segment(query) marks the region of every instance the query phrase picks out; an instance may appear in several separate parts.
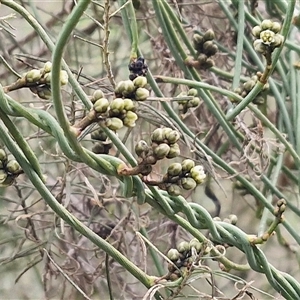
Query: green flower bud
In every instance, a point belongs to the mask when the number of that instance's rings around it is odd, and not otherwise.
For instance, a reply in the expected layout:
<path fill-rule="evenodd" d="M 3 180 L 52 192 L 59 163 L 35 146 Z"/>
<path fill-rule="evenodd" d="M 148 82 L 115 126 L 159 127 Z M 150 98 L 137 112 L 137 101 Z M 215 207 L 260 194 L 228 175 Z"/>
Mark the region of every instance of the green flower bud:
<path fill-rule="evenodd" d="M 172 130 L 172 131 L 167 134 L 166 134 L 165 138 L 166 138 L 169 144 L 173 144 L 177 142 L 180 138 L 180 133 L 178 131 L 174 130 Z"/>
<path fill-rule="evenodd" d="M 147 164 L 153 165 L 156 164 L 157 160 L 157 159 L 155 156 L 151 155 L 150 155 L 148 156 L 144 159 L 144 162 Z"/>
<path fill-rule="evenodd" d="M 41 72 L 39 71 L 41 70 L 33 69 L 29 71 L 28 71 L 25 76 L 27 82 L 31 83 L 40 81 L 42 76 Z"/>
<path fill-rule="evenodd" d="M 190 247 L 189 242 L 183 241 L 184 242 L 180 242 L 177 247 L 177 250 L 180 252 L 178 253 L 183 253 L 189 251 L 190 249 Z"/>
<path fill-rule="evenodd" d="M 9 160 L 6 165 L 6 169 L 9 173 L 14 174 L 18 174 L 20 172 L 21 168 L 18 162 L 14 159 L 10 160 Z"/>
<path fill-rule="evenodd" d="M 122 112 L 124 108 L 124 100 L 121 98 L 115 98 L 115 100 L 114 98 L 110 104 L 110 110 L 114 113 L 118 114 L 122 113 Z"/>
<path fill-rule="evenodd" d="M 273 31 L 269 30 L 265 30 L 260 33 L 260 38 L 264 44 L 269 45 L 275 41 L 274 39 L 275 33 Z"/>
<path fill-rule="evenodd" d="M 169 159 L 171 159 L 179 156 L 180 154 L 180 148 L 178 144 L 176 143 L 174 144 L 172 144 L 171 143 L 169 152 L 166 157 Z"/>
<path fill-rule="evenodd" d="M 102 90 L 98 89 L 96 90 L 95 90 L 92 96 L 92 101 L 93 103 L 102 98 L 104 98 L 104 94 Z"/>
<path fill-rule="evenodd" d="M 217 50 L 218 52 L 218 47 L 211 41 L 206 41 L 203 45 L 203 51 L 207 56 L 211 56 L 215 54 L 216 54 Z"/>
<path fill-rule="evenodd" d="M 60 73 L 60 81 L 61 85 L 66 85 L 68 82 L 68 75 L 66 71 L 65 70 L 61 70 Z"/>
<path fill-rule="evenodd" d="M 122 101 L 124 101 L 124 109 L 127 111 L 134 111 L 136 107 L 135 108 L 135 103 L 130 99 L 126 98 Z"/>
<path fill-rule="evenodd" d="M 108 110 L 109 106 L 109 101 L 105 98 L 101 98 L 99 99 L 94 103 L 93 108 L 96 111 L 94 112 L 100 113 L 104 113 Z"/>
<path fill-rule="evenodd" d="M 114 131 L 116 131 L 122 128 L 123 126 L 123 122 L 119 118 L 114 117 L 106 119 L 105 125 L 110 129 Z"/>
<path fill-rule="evenodd" d="M 260 34 L 262 30 L 260 26 L 256 25 L 258 26 L 253 27 L 252 29 L 252 33 L 254 37 L 259 38 L 260 38 Z"/>
<path fill-rule="evenodd" d="M 194 97 L 192 100 L 188 101 L 187 106 L 190 107 L 197 107 L 200 103 L 201 102 L 199 97 Z"/>
<path fill-rule="evenodd" d="M 162 128 L 163 132 L 163 139 L 166 139 L 168 134 L 174 130 L 172 129 L 167 127 L 163 127 L 165 128 Z"/>
<path fill-rule="evenodd" d="M 262 30 L 270 30 L 273 26 L 273 22 L 270 20 L 264 20 L 262 21 L 260 26 Z"/>
<path fill-rule="evenodd" d="M 128 127 L 133 127 L 135 126 L 135 122 L 138 118 L 137 114 L 131 111 L 127 111 L 125 118 L 123 120 L 124 125 Z"/>
<path fill-rule="evenodd" d="M 203 45 L 203 54 L 204 52 L 207 56 L 207 51 L 208 53 L 213 46 L 214 46 L 214 42 L 212 41 L 206 41 Z"/>
<path fill-rule="evenodd" d="M 4 163 L 6 164 L 7 160 L 7 156 L 6 152 L 2 149 L 0 149 L 0 160 Z"/>
<path fill-rule="evenodd" d="M 203 36 L 203 40 L 206 41 L 213 40 L 215 37 L 214 31 L 212 29 L 208 29 L 210 30 L 207 30 Z"/>
<path fill-rule="evenodd" d="M 15 180 L 15 176 L 13 175 L 8 175 L 4 181 L 0 181 L 0 187 L 7 187 L 13 184 L 14 180 Z"/>
<path fill-rule="evenodd" d="M 248 92 L 250 92 L 254 87 L 256 83 L 256 82 L 252 80 L 249 80 L 243 84 L 244 90 Z"/>
<path fill-rule="evenodd" d="M 238 220 L 238 217 L 236 215 L 232 214 L 230 216 L 229 214 L 229 219 L 231 224 L 236 225 Z"/>
<path fill-rule="evenodd" d="M 178 185 L 174 184 L 170 184 L 172 185 L 168 186 L 167 191 L 169 194 L 169 195 L 173 196 L 177 196 L 181 195 L 181 189 Z"/>
<path fill-rule="evenodd" d="M 49 61 L 48 61 L 44 64 L 43 71 L 44 73 L 48 73 L 51 72 L 52 67 L 52 63 Z"/>
<path fill-rule="evenodd" d="M 215 64 L 213 60 L 209 58 L 208 58 L 204 64 L 200 66 L 202 67 L 200 68 L 207 69 L 208 69 L 214 66 Z"/>
<path fill-rule="evenodd" d="M 271 44 L 272 47 L 276 48 L 281 46 L 284 41 L 284 36 L 283 36 L 280 34 L 276 34 L 274 37 L 273 42 Z"/>
<path fill-rule="evenodd" d="M 194 167 L 190 170 L 191 177 L 195 180 L 197 184 L 199 184 L 203 183 L 206 177 L 203 167 L 204 166 L 198 165 Z"/>
<path fill-rule="evenodd" d="M 0 183 L 4 182 L 6 179 L 8 175 L 3 169 L 0 169 Z"/>
<path fill-rule="evenodd" d="M 123 82 L 125 83 L 124 84 L 122 94 L 125 97 L 131 95 L 136 89 L 136 88 L 131 80 L 127 80 Z"/>
<path fill-rule="evenodd" d="M 41 98 L 46 100 L 50 99 L 52 95 L 51 92 L 50 88 L 48 87 L 47 87 L 37 90 L 37 95 Z"/>
<path fill-rule="evenodd" d="M 170 146 L 169 145 L 165 143 L 162 143 L 158 145 L 154 150 L 154 154 L 157 159 L 161 159 L 165 158 L 168 154 L 170 150 Z"/>
<path fill-rule="evenodd" d="M 200 252 L 202 248 L 202 244 L 198 239 L 194 238 L 189 242 L 189 245 L 190 249 L 193 248 L 195 248 L 197 253 L 199 253 Z"/>
<path fill-rule="evenodd" d="M 267 49 L 267 46 L 263 43 L 261 39 L 258 39 L 254 41 L 253 45 L 256 52 L 261 53 L 265 53 Z"/>
<path fill-rule="evenodd" d="M 182 165 L 179 163 L 173 163 L 168 167 L 167 171 L 168 175 L 174 177 L 172 176 L 177 176 L 181 174 L 182 170 Z"/>
<path fill-rule="evenodd" d="M 200 65 L 201 65 L 205 64 L 208 58 L 206 54 L 202 53 L 201 52 L 197 58 L 198 62 L 199 60 Z"/>
<path fill-rule="evenodd" d="M 146 77 L 143 76 L 139 76 L 137 77 L 133 80 L 133 84 L 137 87 L 139 87 L 143 88 L 147 85 L 147 81 Z"/>
<path fill-rule="evenodd" d="M 177 261 L 179 259 L 180 255 L 180 254 L 177 249 L 170 249 L 167 254 L 167 256 L 170 260 L 175 261 Z"/>
<path fill-rule="evenodd" d="M 118 82 L 115 88 L 115 93 L 118 95 L 122 95 L 122 94 L 125 89 L 125 81 L 121 81 L 119 82 Z"/>
<path fill-rule="evenodd" d="M 194 179 L 190 177 L 186 177 L 188 178 L 182 178 L 180 182 L 182 187 L 183 187 L 183 189 L 187 190 L 191 190 L 195 188 L 197 184 L 196 183 Z"/>
<path fill-rule="evenodd" d="M 144 101 L 149 97 L 150 93 L 146 88 L 137 88 L 136 92 L 135 93 L 135 100 L 138 101 Z"/>
<path fill-rule="evenodd" d="M 193 160 L 189 159 L 186 159 L 181 162 L 182 168 L 182 170 L 184 173 L 189 172 L 190 172 L 190 171 L 194 166 L 195 168 L 195 162 Z"/>
<path fill-rule="evenodd" d="M 94 152 L 96 154 L 104 154 L 105 152 L 105 148 L 103 144 L 101 143 L 96 143 L 92 148 L 92 152 Z"/>
<path fill-rule="evenodd" d="M 193 41 L 194 47 L 196 50 L 200 50 L 199 49 L 202 45 L 204 41 L 202 36 L 196 33 L 193 36 Z"/>
<path fill-rule="evenodd" d="M 273 24 L 271 28 L 271 29 L 274 33 L 278 33 L 281 29 L 281 24 L 278 22 L 273 22 Z"/>
<path fill-rule="evenodd" d="M 187 94 L 189 96 L 191 96 L 196 97 L 198 93 L 196 89 L 195 88 L 191 88 L 191 90 L 190 88 Z"/>
<path fill-rule="evenodd" d="M 156 129 L 155 129 L 151 135 L 151 141 L 154 142 L 158 143 L 158 144 L 163 142 L 165 138 L 164 132 L 162 128 L 158 128 Z"/>
<path fill-rule="evenodd" d="M 234 93 L 241 95 L 242 91 L 243 90 L 239 87 L 234 89 Z"/>
<path fill-rule="evenodd" d="M 44 74 L 43 79 L 44 82 L 50 85 L 51 81 L 51 76 L 52 76 L 51 72 Z"/>
<path fill-rule="evenodd" d="M 139 156 L 140 156 L 144 153 L 146 154 L 148 153 L 150 148 L 147 143 L 146 141 L 142 140 L 141 140 L 136 144 L 135 149 L 135 153 Z"/>
<path fill-rule="evenodd" d="M 106 134 L 102 129 L 100 129 L 93 131 L 91 134 L 91 138 L 95 140 L 104 141 L 107 139 L 107 135 Z"/>

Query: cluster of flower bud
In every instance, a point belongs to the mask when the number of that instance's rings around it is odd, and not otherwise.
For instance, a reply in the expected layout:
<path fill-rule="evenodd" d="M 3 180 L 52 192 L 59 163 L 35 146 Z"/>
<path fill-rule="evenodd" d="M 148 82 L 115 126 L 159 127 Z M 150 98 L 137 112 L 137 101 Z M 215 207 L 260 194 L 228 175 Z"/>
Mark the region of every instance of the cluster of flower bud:
<path fill-rule="evenodd" d="M 128 68 L 130 72 L 129 79 L 132 80 L 139 76 L 146 76 L 146 75 L 148 71 L 148 67 L 146 63 L 145 64 L 145 59 L 142 57 L 138 57 L 137 59 L 132 61 L 128 66 Z"/>
<path fill-rule="evenodd" d="M 192 88 L 186 93 L 187 92 L 182 92 L 178 95 L 176 96 L 179 97 L 189 96 L 194 97 L 190 100 L 178 100 L 177 102 L 179 105 L 179 111 L 183 113 L 186 113 L 189 108 L 197 107 L 200 103 L 200 98 L 198 97 L 197 96 L 198 93 L 196 89 Z"/>
<path fill-rule="evenodd" d="M 214 217 L 213 220 L 216 221 L 221 221 L 234 225 L 236 225 L 238 220 L 237 216 L 233 214 L 230 214 L 228 217 L 223 219 L 223 220 L 219 217 Z"/>
<path fill-rule="evenodd" d="M 177 142 L 180 138 L 180 133 L 177 131 L 170 128 L 158 128 L 153 131 L 151 138 L 151 145 L 148 145 L 146 141 L 141 140 L 137 143 L 135 147 L 135 151 L 138 156 L 138 163 L 144 165 L 150 165 L 148 175 L 151 172 L 152 168 L 150 168 L 152 164 L 153 165 L 159 160 L 166 158 L 170 159 L 176 157 L 180 154 L 180 150 L 179 146 Z"/>
<path fill-rule="evenodd" d="M 214 62 L 212 58 L 211 57 L 217 53 L 218 49 L 217 45 L 215 45 L 213 41 L 215 37 L 214 30 L 210 29 L 205 32 L 203 36 L 197 33 L 194 34 L 193 39 L 194 48 L 196 49 L 197 53 L 197 60 L 199 63 L 199 68 L 202 69 L 206 69 L 210 68 L 214 66 Z"/>
<path fill-rule="evenodd" d="M 239 87 L 233 91 L 243 97 L 245 97 L 249 94 L 256 84 L 259 79 L 261 75 L 260 73 L 257 73 L 257 75 L 252 76 L 249 80 L 245 82 Z M 263 88 L 260 94 L 258 96 L 257 95 L 253 101 L 254 104 L 263 104 L 265 100 L 264 93 L 265 91 L 266 93 L 269 89 L 269 85 L 270 84 L 266 83 Z M 233 102 L 235 101 L 233 100 L 232 100 Z"/>
<path fill-rule="evenodd" d="M 276 48 L 281 46 L 284 40 L 284 37 L 280 34 L 279 33 L 281 29 L 281 24 L 277 22 L 274 22 L 270 20 L 263 20 L 260 25 L 253 27 L 252 32 L 253 35 L 256 39 L 253 44 L 254 48 L 257 52 L 261 53 L 264 55 L 268 53 L 273 51 Z"/>
<path fill-rule="evenodd" d="M 200 255 L 203 256 L 209 253 L 211 249 L 199 241 L 194 237 L 190 242 L 184 241 L 178 244 L 177 248 L 173 248 L 168 251 L 167 256 L 172 262 L 168 264 L 168 269 L 169 273 L 167 279 L 174 281 L 181 277 L 185 270 L 191 268 L 193 264 L 196 260 L 196 257 Z"/>
<path fill-rule="evenodd" d="M 173 163 L 169 166 L 167 170 L 167 174 L 164 175 L 163 179 L 163 183 L 161 188 L 166 189 L 169 194 L 173 196 L 177 196 L 182 194 L 182 189 L 187 190 L 192 190 L 198 185 L 203 183 L 206 177 L 206 175 L 203 166 L 199 165 L 195 165 L 194 161 L 190 159 L 186 159 L 179 163 Z"/>
<path fill-rule="evenodd" d="M 93 95 L 91 99 L 93 103 L 93 108 L 96 113 L 101 115 L 104 120 L 105 117 L 105 125 L 110 129 L 115 131 L 122 128 L 123 126 L 130 127 L 134 127 L 135 123 L 138 118 L 137 114 L 135 112 L 137 107 L 136 102 L 128 98 L 116 98 L 110 101 L 106 98 L 101 90 L 96 90 Z"/>
<path fill-rule="evenodd" d="M 20 166 L 18 162 L 14 159 L 12 159 L 8 160 L 8 157 L 6 153 L 3 149 L 0 149 L 0 186 L 2 187 L 6 187 L 12 184 L 17 176 L 24 172 L 23 171 Z"/>
<path fill-rule="evenodd" d="M 39 96 L 40 98 L 45 99 L 49 99 L 51 96 L 51 77 L 52 63 L 48 61 L 47 61 L 41 69 L 33 69 L 29 71 L 22 76 L 26 79 L 26 84 L 29 85 L 31 91 Z M 68 82 L 68 75 L 66 71 L 62 70 L 60 72 L 60 84 L 65 86 Z"/>
<path fill-rule="evenodd" d="M 94 145 L 92 149 L 93 152 L 97 154 L 108 154 L 110 149 L 112 148 L 112 143 L 108 138 L 104 131 L 100 128 L 91 133 L 91 137 L 92 139 L 97 141 Z"/>
<path fill-rule="evenodd" d="M 116 97 L 130 98 L 130 99 L 138 101 L 146 101 L 149 96 L 149 91 L 146 87 L 147 85 L 147 81 L 146 77 L 142 76 L 137 76 L 133 81 L 129 80 L 121 81 L 116 85 L 115 91 Z"/>

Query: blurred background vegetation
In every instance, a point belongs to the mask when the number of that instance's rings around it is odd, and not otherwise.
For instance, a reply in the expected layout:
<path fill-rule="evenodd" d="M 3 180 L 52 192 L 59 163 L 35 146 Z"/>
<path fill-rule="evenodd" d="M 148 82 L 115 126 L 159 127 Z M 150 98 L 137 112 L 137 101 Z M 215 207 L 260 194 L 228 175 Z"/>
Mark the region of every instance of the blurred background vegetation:
<path fill-rule="evenodd" d="M 300 281 L 299 266 L 299 161 L 300 152 L 299 67 L 300 39 L 298 17 L 299 1 L 270 0 L 220 1 L 191 0 L 107 1 L 90 1 L 90 3 L 67 42 L 63 58 L 88 97 L 97 89 L 101 89 L 107 97 L 114 97 L 114 82 L 129 79 L 128 65 L 136 50 L 132 43 L 134 32 L 132 9 L 134 5 L 138 36 L 138 52 L 144 57 L 149 68 L 148 80 L 152 90 L 150 100 L 140 103 L 137 113 L 139 117 L 135 128 L 123 128 L 117 132 L 119 139 L 134 156 L 134 145 L 141 139 L 148 141 L 153 130 L 163 125 L 175 128 L 181 133 L 180 145 L 181 155 L 172 162 L 190 158 L 205 166 L 208 180 L 192 191 L 183 192 L 184 199 L 199 206 L 183 206 L 207 210 L 209 215 L 202 216 L 199 209 L 196 214 L 202 224 L 198 230 L 211 242 L 207 247 L 216 247 L 238 267 L 227 270 L 219 259 L 209 252 L 201 257 L 199 271 L 165 289 L 165 281 L 156 281 L 153 289 L 149 290 L 129 272 L 69 223 L 62 220 L 45 201 L 26 174 L 20 175 L 11 186 L 0 189 L 0 250 L 0 299 L 152 299 L 157 288 L 162 299 L 293 299 L 300 298 L 300 285 L 289 280 L 290 290 L 281 281 L 282 271 Z M 148 275 L 160 277 L 168 273 L 168 263 L 165 256 L 170 248 L 176 248 L 181 241 L 190 241 L 195 235 L 187 210 L 176 208 L 175 214 L 188 221 L 190 230 L 149 203 L 138 205 L 135 196 L 123 197 L 122 185 L 116 176 L 104 175 L 82 162 L 74 161 L 63 152 L 54 136 L 30 122 L 25 117 L 11 114 L 11 119 L 35 154 L 46 178 L 45 185 L 58 202 L 95 233 L 108 242 Z M 3 87 L 10 85 L 29 70 L 42 68 L 45 62 L 52 60 L 52 52 L 26 18 L 5 1 L 0 1 L 0 52 L 1 56 L 0 81 Z M 260 89 L 233 119 L 226 118 L 247 95 L 239 97 L 237 88 L 266 69 L 266 61 L 263 55 L 254 51 L 252 28 L 266 18 L 284 25 L 285 45 L 271 55 L 280 55 L 273 63 L 274 71 L 268 82 L 270 88 L 263 90 L 264 84 L 254 82 L 255 87 Z M 51 40 L 55 43 L 68 17 L 77 5 L 72 1 L 29 1 L 16 1 L 38 22 Z M 195 69 L 184 62 L 187 57 L 196 57 L 187 44 L 192 45 L 195 32 L 201 36 L 209 29 L 213 30 L 218 51 L 212 58 L 214 64 L 211 68 Z M 89 110 L 74 91 L 71 84 L 62 87 L 62 100 L 68 120 L 74 124 L 83 118 Z M 6 94 L 25 107 L 42 110 L 56 117 L 52 100 L 42 99 L 25 87 Z M 189 90 L 197 82 L 204 83 L 203 87 L 197 87 L 201 104 L 184 112 L 180 111 L 176 96 Z M 276 218 L 271 212 L 279 199 L 285 199 L 287 208 L 266 241 L 258 240 Z M 163 177 L 171 161 L 164 159 L 155 165 L 150 176 L 153 181 Z M 80 138 L 80 144 L 90 151 L 95 144 L 90 133 L 99 127 L 90 126 Z M 114 143 L 108 154 L 129 164 L 123 152 Z M 266 265 L 259 260 L 258 250 L 246 250 L 252 247 L 265 253 Z M 217 241 L 208 224 L 212 224 L 222 236 Z M 10 154 L 5 141 L 0 137 L 3 148 Z M 170 110 L 178 116 L 181 123 L 170 114 Z M 161 78 L 156 85 L 152 76 Z M 165 80 L 161 76 L 173 78 L 173 82 Z M 194 135 L 186 134 L 183 125 Z M 234 232 L 233 226 L 242 230 Z M 237 216 L 237 224 L 231 220 Z M 250 238 L 257 239 L 251 245 Z M 179 81 L 186 78 L 190 83 Z M 253 268 L 257 259 L 257 270 Z"/>

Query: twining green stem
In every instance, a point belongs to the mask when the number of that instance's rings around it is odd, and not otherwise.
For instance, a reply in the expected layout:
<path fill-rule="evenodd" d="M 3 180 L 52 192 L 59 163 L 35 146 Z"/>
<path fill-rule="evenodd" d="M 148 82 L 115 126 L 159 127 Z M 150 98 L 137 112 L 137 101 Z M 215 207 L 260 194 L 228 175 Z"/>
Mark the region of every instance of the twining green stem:
<path fill-rule="evenodd" d="M 7 133 L 4 128 L 0 124 L 0 138 L 14 156 L 32 183 L 43 198 L 55 213 L 73 228 L 89 239 L 92 242 L 107 253 L 112 257 L 134 276 L 148 288 L 152 286 L 153 282 L 153 278 L 149 276 L 140 269 L 106 241 L 100 237 L 76 218 L 63 207 L 54 197 L 46 187 L 35 171 L 34 171 L 21 152 L 16 146 L 13 140 Z"/>
<path fill-rule="evenodd" d="M 201 82 L 197 82 L 189 80 L 169 77 L 165 76 L 156 76 L 157 80 L 163 82 L 168 83 L 179 84 L 183 84 L 191 87 L 198 88 L 208 89 L 212 91 L 215 91 L 232 99 L 236 100 L 240 100 L 241 98 L 240 96 L 230 91 L 214 86 Z M 248 108 L 254 112 L 257 118 L 261 120 L 266 127 L 268 127 L 283 144 L 287 149 L 293 157 L 295 159 L 295 163 L 300 166 L 300 157 L 289 142 L 285 138 L 282 134 L 266 116 L 264 116 L 256 106 L 252 104 L 248 104 Z M 256 91 L 256 85 L 254 88 L 248 95 L 244 100 L 245 101 L 254 89 L 254 95 Z M 231 120 L 232 116 L 231 114 L 227 116 L 227 120 Z"/>
<path fill-rule="evenodd" d="M 20 132 L 14 124 L 0 106 L 0 118 L 3 122 L 15 140 L 33 168 L 41 179 L 44 180 L 42 172 L 37 158 L 32 150 L 25 140 Z M 6 102 L 5 95 L 3 92 L 2 86 L 0 84 L 0 103 Z"/>
<path fill-rule="evenodd" d="M 53 42 L 50 38 L 46 32 L 36 19 L 22 6 L 15 1 L 7 0 L 0 0 L 0 3 L 4 4 L 17 12 L 26 19 L 27 22 L 32 26 L 35 31 L 41 38 L 50 51 L 53 52 L 55 46 Z M 62 65 L 68 74 L 70 83 L 73 89 L 76 94 L 81 100 L 86 107 L 88 109 L 92 108 L 92 104 L 90 100 L 83 90 L 79 83 L 73 75 L 67 63 L 62 59 Z"/>
<path fill-rule="evenodd" d="M 234 71 L 234 76 L 232 86 L 233 90 L 239 86 L 241 73 L 242 69 L 243 46 L 243 42 L 245 26 L 245 20 L 244 1 L 240 1 L 238 7 L 238 25 L 237 40 L 236 53 Z"/>
<path fill-rule="evenodd" d="M 276 186 L 277 184 L 278 178 L 280 174 L 283 162 L 283 154 L 280 154 L 277 159 L 277 163 L 272 175 L 272 180 L 271 182 L 273 186 Z M 270 213 L 266 208 L 264 208 L 262 216 L 260 219 L 260 222 L 257 235 L 260 236 L 264 233 L 266 229 L 268 224 L 267 224 Z M 271 192 L 266 199 L 271 203 L 273 199 L 273 196 Z"/>

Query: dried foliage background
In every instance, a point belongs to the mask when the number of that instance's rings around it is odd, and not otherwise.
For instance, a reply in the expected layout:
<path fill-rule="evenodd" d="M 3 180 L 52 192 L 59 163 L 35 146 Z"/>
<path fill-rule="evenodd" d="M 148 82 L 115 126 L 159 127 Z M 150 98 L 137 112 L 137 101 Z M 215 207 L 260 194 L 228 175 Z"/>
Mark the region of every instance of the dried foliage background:
<path fill-rule="evenodd" d="M 81 289 L 92 299 L 109 299 L 106 267 L 109 271 L 114 299 L 143 299 L 147 289 L 105 253 L 54 214 L 25 175 L 21 175 L 12 186 L 0 190 L 1 197 L 0 206 L 1 221 L 0 247 L 1 299 L 82 299 Z M 118 181 L 114 178 L 102 175 L 83 164 L 72 161 L 61 152 L 55 139 L 22 118 L 12 118 L 38 157 L 44 173 L 47 177 L 47 187 L 59 202 L 96 233 L 107 240 L 117 249 L 148 274 L 158 277 L 159 273 L 149 253 L 149 247 L 135 234 L 145 227 L 150 242 L 163 254 L 183 240 L 190 241 L 192 236 L 175 223 L 147 204 L 138 206 L 134 198 L 122 198 Z M 88 9 L 68 42 L 64 58 L 89 96 L 99 87 L 109 95 L 113 93 L 113 88 L 107 74 L 107 67 L 101 47 L 107 34 L 103 29 L 105 14 L 103 7 L 107 1 L 92 1 Z M 206 271 L 181 291 L 182 299 L 212 299 L 215 292 L 215 299 L 281 299 L 281 295 L 272 289 L 264 275 L 251 271 L 232 271 L 235 279 L 220 270 L 217 262 L 207 259 L 203 264 L 207 267 Z M 191 1 L 169 1 L 170 5 L 190 22 L 183 28 L 191 39 L 195 28 L 203 32 L 210 28 L 214 30 L 220 51 L 214 58 L 217 69 L 234 73 L 237 34 L 217 1 Z M 272 152 L 282 146 L 250 111 L 245 110 L 236 125 L 248 138 L 243 145 L 245 152 L 244 156 L 232 145 L 222 154 L 222 158 L 247 178 L 251 178 L 254 186 L 263 191 L 265 187 L 260 178 L 260 173 L 267 173 Z M 21 74 L 33 68 L 40 68 L 52 55 L 38 36 L 23 18 L 16 13 L 5 20 L 0 31 L 0 54 L 12 69 Z M 139 33 L 139 46 L 153 75 L 163 75 L 184 79 L 184 74 L 171 53 L 159 26 L 151 1 L 141 1 L 140 8 L 136 11 Z M 246 189 L 236 190 L 236 179 L 217 167 L 215 171 L 222 189 L 213 180 L 210 184 L 221 204 L 220 218 L 224 219 L 231 214 L 237 215 L 239 228 L 249 234 L 256 234 L 261 216 L 259 203 Z M 117 82 L 128 78 L 128 65 L 131 45 L 119 11 L 109 22 L 109 59 L 112 73 Z M 266 243 L 260 246 L 271 264 L 299 280 L 299 246 L 281 225 L 279 233 L 285 238 L 283 244 L 274 236 Z M 32 13 L 53 40 L 55 40 L 74 5 L 73 1 L 17 1 Z M 228 140 L 223 130 L 216 125 L 216 119 L 202 101 L 200 106 L 183 116 L 184 123 L 215 152 Z M 131 130 L 125 129 L 119 132 L 120 138 L 132 153 L 136 142 L 142 138 L 148 140 L 152 130 L 161 124 L 167 124 L 168 119 L 158 100 L 140 106 L 138 126 Z M 10 96 L 25 106 L 38 108 L 53 113 L 52 101 L 42 100 L 27 89 L 11 92 Z M 69 120 L 73 123 L 84 115 L 84 107 L 68 85 L 62 92 L 64 104 Z M 204 187 L 200 186 L 194 191 L 185 195 L 186 199 L 202 205 L 214 216 L 215 210 L 214 202 L 205 194 Z M 294 205 L 298 208 L 298 189 L 285 175 L 280 175 L 276 185 Z M 211 85 L 230 90 L 232 81 L 213 71 L 200 71 L 203 81 Z M 243 56 L 245 63 L 242 70 L 243 76 L 250 77 L 259 69 L 245 49 Z M 159 84 L 160 88 L 166 97 L 173 97 L 188 88 L 183 85 Z M 0 78 L 2 86 L 8 85 L 16 80 L 16 76 L 1 61 Z M 228 248 L 225 256 L 237 263 L 246 264 L 245 255 L 235 248 Z M 275 123 L 278 112 L 273 95 L 268 94 L 267 117 Z M 181 142 L 182 157 L 198 158 L 193 154 L 193 144 Z M 294 228 L 299 231 L 298 217 L 290 209 L 285 215 Z M 266 17 L 272 17 L 266 8 L 269 1 L 258 1 L 257 11 Z M 224 112 L 228 104 L 228 98 L 218 93 L 212 93 Z M 244 289 L 250 292 L 241 298 L 234 298 L 245 284 L 237 283 L 239 277 L 250 284 Z M 169 162 L 163 162 L 156 167 L 154 176 L 159 177 L 167 168 Z M 88 133 L 81 142 L 86 148 L 91 149 L 94 143 Z M 0 17 L 8 16 L 14 12 L 1 4 Z M 261 154 L 253 153 L 249 146 L 252 142 L 262 148 Z M 167 261 L 158 253 L 159 263 L 167 274 Z M 247 23 L 245 29 L 245 37 L 251 41 L 251 26 Z M 120 7 L 118 1 L 110 1 L 111 13 Z M 256 174 L 247 163 L 249 157 L 257 167 Z M 276 73 L 273 78 L 281 84 L 281 76 Z M 110 155 L 119 155 L 115 146 Z M 228 6 L 234 16 L 236 8 Z M 244 1 L 248 5 L 256 1 Z M 273 204 L 278 199 L 274 195 Z M 213 127 L 212 135 L 208 134 Z"/>

